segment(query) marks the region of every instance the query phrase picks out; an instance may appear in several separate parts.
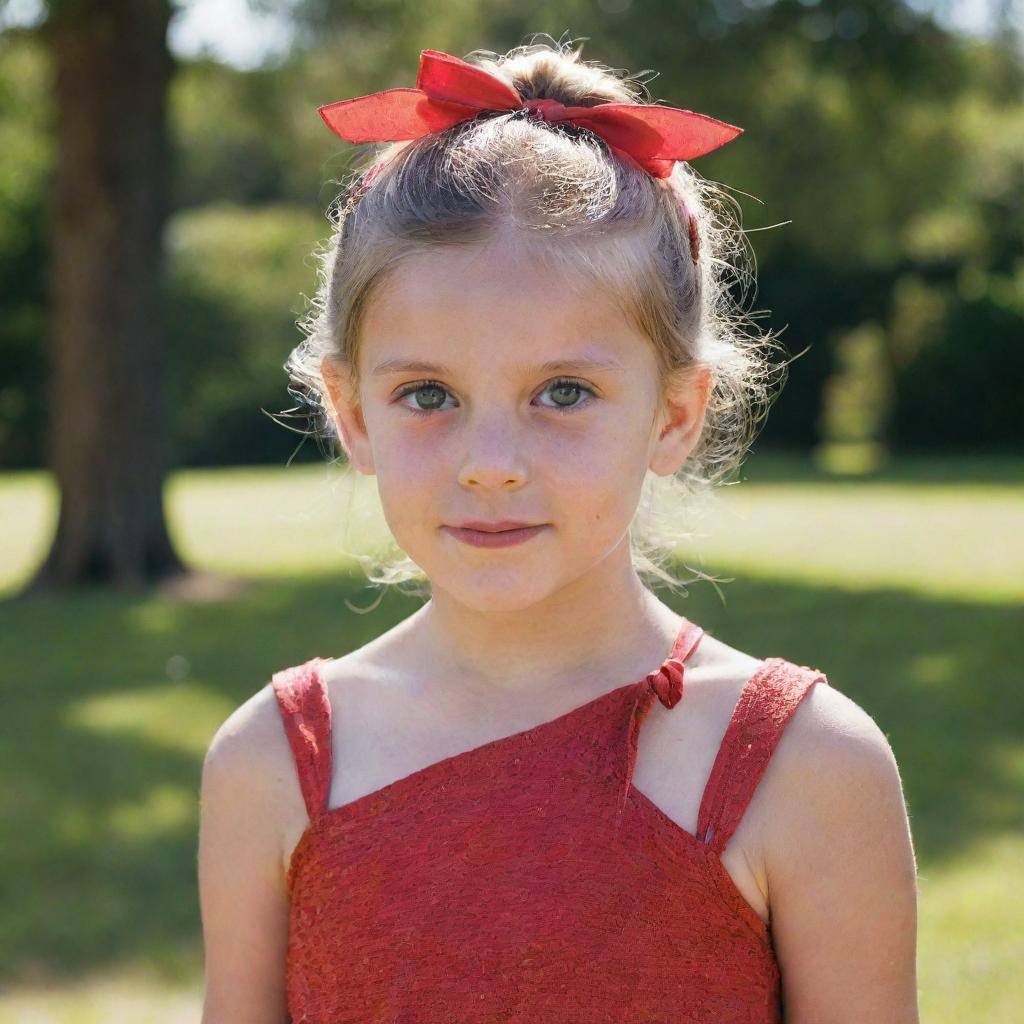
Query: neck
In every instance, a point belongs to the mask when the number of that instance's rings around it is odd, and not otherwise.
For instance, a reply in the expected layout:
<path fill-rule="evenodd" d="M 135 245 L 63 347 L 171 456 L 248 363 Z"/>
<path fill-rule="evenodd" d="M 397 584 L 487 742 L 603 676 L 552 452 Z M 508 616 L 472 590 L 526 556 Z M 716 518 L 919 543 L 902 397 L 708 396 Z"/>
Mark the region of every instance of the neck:
<path fill-rule="evenodd" d="M 555 687 L 573 690 L 584 699 L 620 684 L 625 685 L 658 667 L 668 654 L 679 628 L 679 617 L 645 588 L 629 561 L 621 570 L 605 572 L 601 580 L 583 579 L 526 608 L 496 612 L 468 607 L 435 587 L 431 600 L 408 621 L 412 645 L 435 681 L 444 680 L 445 690 L 471 698 L 516 699 L 542 695 Z"/>

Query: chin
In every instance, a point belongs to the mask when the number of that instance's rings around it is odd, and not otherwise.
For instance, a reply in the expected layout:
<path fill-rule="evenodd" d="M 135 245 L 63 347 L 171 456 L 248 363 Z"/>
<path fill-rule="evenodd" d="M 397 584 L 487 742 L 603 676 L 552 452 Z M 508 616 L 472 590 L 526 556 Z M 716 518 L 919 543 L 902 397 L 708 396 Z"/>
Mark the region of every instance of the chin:
<path fill-rule="evenodd" d="M 484 570 L 463 572 L 456 575 L 448 573 L 438 577 L 430 576 L 432 591 L 444 591 L 461 605 L 479 612 L 508 613 L 526 610 L 542 601 L 560 588 L 562 583 L 554 577 L 539 578 L 536 572 L 529 574 L 491 568 Z"/>

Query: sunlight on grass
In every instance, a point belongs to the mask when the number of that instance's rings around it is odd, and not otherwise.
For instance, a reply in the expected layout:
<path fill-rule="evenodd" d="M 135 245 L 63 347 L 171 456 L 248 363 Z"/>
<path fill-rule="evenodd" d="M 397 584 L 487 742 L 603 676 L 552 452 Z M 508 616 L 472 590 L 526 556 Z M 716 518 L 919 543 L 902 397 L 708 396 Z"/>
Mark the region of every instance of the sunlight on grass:
<path fill-rule="evenodd" d="M 909 669 L 917 680 L 926 685 L 935 685 L 948 684 L 956 672 L 956 661 L 952 656 L 940 653 L 929 653 L 909 660 Z"/>
<path fill-rule="evenodd" d="M 921 872 L 919 884 L 919 989 L 921 997 L 921 1020 L 927 1024 L 954 1024 L 965 1021 L 984 1021 L 988 1024 L 1008 1024 L 1018 1020 L 1024 1000 L 1024 974 L 1019 970 L 1024 957 L 1024 894 L 1019 884 L 1007 884 L 1020 876 L 1020 867 L 1024 862 L 1024 836 L 1004 836 L 972 851 L 971 856 L 945 868 Z"/>
<path fill-rule="evenodd" d="M 155 786 L 141 801 L 114 803 L 107 810 L 99 821 L 94 810 L 76 805 L 66 805 L 54 811 L 51 816 L 51 826 L 55 837 L 70 843 L 89 843 L 100 830 L 107 841 L 149 844 L 162 834 L 177 834 L 193 826 L 197 791 L 168 785 Z"/>
<path fill-rule="evenodd" d="M 167 488 L 168 519 L 173 538 L 187 560 L 208 570 L 265 577 L 298 573 L 336 573 L 357 568 L 357 562 L 348 550 L 364 551 L 379 550 L 393 545 L 381 508 L 374 479 L 327 466 L 298 466 L 279 470 L 247 469 L 207 471 L 184 471 L 174 475 Z"/>
<path fill-rule="evenodd" d="M 111 737 L 122 735 L 145 741 L 148 746 L 202 756 L 209 742 L 211 723 L 220 723 L 234 708 L 224 697 L 196 683 L 178 683 L 149 687 L 144 690 L 93 695 L 73 701 L 68 705 L 64 718 L 68 726 L 101 736 Z"/>
<path fill-rule="evenodd" d="M 157 786 L 140 802 L 118 804 L 111 807 L 104 824 L 112 839 L 149 842 L 153 835 L 175 833 L 190 826 L 194 819 L 196 792 L 192 789 L 169 786 Z"/>
<path fill-rule="evenodd" d="M 866 482 L 854 484 L 743 485 L 726 489 L 720 517 L 706 528 L 710 535 L 699 544 L 705 561 L 742 565 L 744 574 L 761 572 L 771 577 L 867 591 L 879 587 L 901 587 L 920 593 L 972 601 L 1016 602 L 1024 598 L 1024 487 L 894 485 Z"/>
<path fill-rule="evenodd" d="M 0 1002 L 0 1024 L 186 1024 L 198 1024 L 201 1012 L 202 996 L 198 989 L 173 987 L 158 983 L 145 973 L 134 974 L 125 968 L 108 977 L 57 989 L 23 989 L 5 994 Z"/>
<path fill-rule="evenodd" d="M 0 474 L 0 529 L 3 539 L 0 549 L 0 595 L 21 585 L 28 575 L 44 558 L 56 527 L 58 503 L 58 496 L 52 473 L 32 471 Z"/>

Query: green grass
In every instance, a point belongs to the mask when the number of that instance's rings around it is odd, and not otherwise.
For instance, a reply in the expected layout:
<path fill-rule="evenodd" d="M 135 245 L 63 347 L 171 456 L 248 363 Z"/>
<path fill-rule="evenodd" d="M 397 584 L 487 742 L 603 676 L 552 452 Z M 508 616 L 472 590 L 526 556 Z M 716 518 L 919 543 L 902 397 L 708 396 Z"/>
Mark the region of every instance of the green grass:
<path fill-rule="evenodd" d="M 215 727 L 277 669 L 318 654 L 329 657 L 359 646 L 415 609 L 417 601 L 390 593 L 367 614 L 353 613 L 376 600 L 342 547 L 348 496 L 329 467 L 296 466 L 285 469 L 180 472 L 168 482 L 167 507 L 172 534 L 186 560 L 207 570 L 246 576 L 252 581 L 236 596 L 199 602 L 97 591 L 0 605 L 5 714 L 0 802 L 0 1022 L 198 1021 L 203 968 L 195 876 L 197 796 L 202 755 Z M 862 479 L 829 477 L 808 460 L 761 456 L 751 460 L 740 485 L 724 488 L 697 528 L 706 537 L 682 561 L 735 582 L 692 584 L 687 598 L 665 598 L 718 637 L 756 656 L 778 655 L 826 670 L 831 683 L 869 711 L 889 737 L 902 771 L 918 856 L 921 894 L 919 974 L 922 1021 L 939 1024 L 981 1019 L 992 1024 L 1015 1022 L 1024 998 L 1020 864 L 1024 862 L 1024 529 L 1024 461 L 908 461 Z M 42 557 L 55 522 L 55 495 L 48 476 L 29 473 L 0 476 L 0 596 L 15 592 Z M 363 478 L 355 497 L 355 530 L 383 537 L 370 480 Z"/>

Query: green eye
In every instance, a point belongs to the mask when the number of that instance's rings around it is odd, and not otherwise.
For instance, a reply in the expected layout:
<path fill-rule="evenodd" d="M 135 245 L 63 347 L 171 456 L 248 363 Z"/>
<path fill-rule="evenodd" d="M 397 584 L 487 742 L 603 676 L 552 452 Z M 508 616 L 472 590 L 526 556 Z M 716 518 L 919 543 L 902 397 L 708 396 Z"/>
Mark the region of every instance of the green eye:
<path fill-rule="evenodd" d="M 585 392 L 591 396 L 596 398 L 595 392 L 581 381 L 566 378 L 562 378 L 551 383 L 546 390 L 554 392 Z M 557 404 L 556 407 L 561 411 L 572 411 L 589 403 L 585 402 L 578 402 L 568 405 Z"/>
<path fill-rule="evenodd" d="M 418 416 L 426 416 L 439 412 L 448 411 L 440 407 L 444 400 L 438 395 L 450 395 L 448 389 L 436 381 L 426 380 L 410 384 L 401 389 L 394 399 L 399 403 L 406 397 L 423 393 L 433 393 L 435 397 L 427 402 L 437 400 L 440 404 L 427 408 L 405 405 L 406 410 Z M 598 397 L 595 391 L 588 385 L 581 381 L 569 378 L 558 378 L 548 384 L 542 392 L 562 392 L 564 397 L 566 392 L 582 392 L 594 399 Z M 556 400 L 556 404 L 543 407 L 562 413 L 572 413 L 590 404 L 589 397 L 586 401 L 564 404 Z"/>
<path fill-rule="evenodd" d="M 396 397 L 396 401 L 413 394 L 418 394 L 422 392 L 428 393 L 432 392 L 436 395 L 438 393 L 447 394 L 447 390 L 437 382 L 433 381 L 423 381 L 408 386 L 400 391 Z M 417 408 L 406 406 L 412 413 L 420 415 L 426 415 L 439 410 L 435 408 Z"/>

